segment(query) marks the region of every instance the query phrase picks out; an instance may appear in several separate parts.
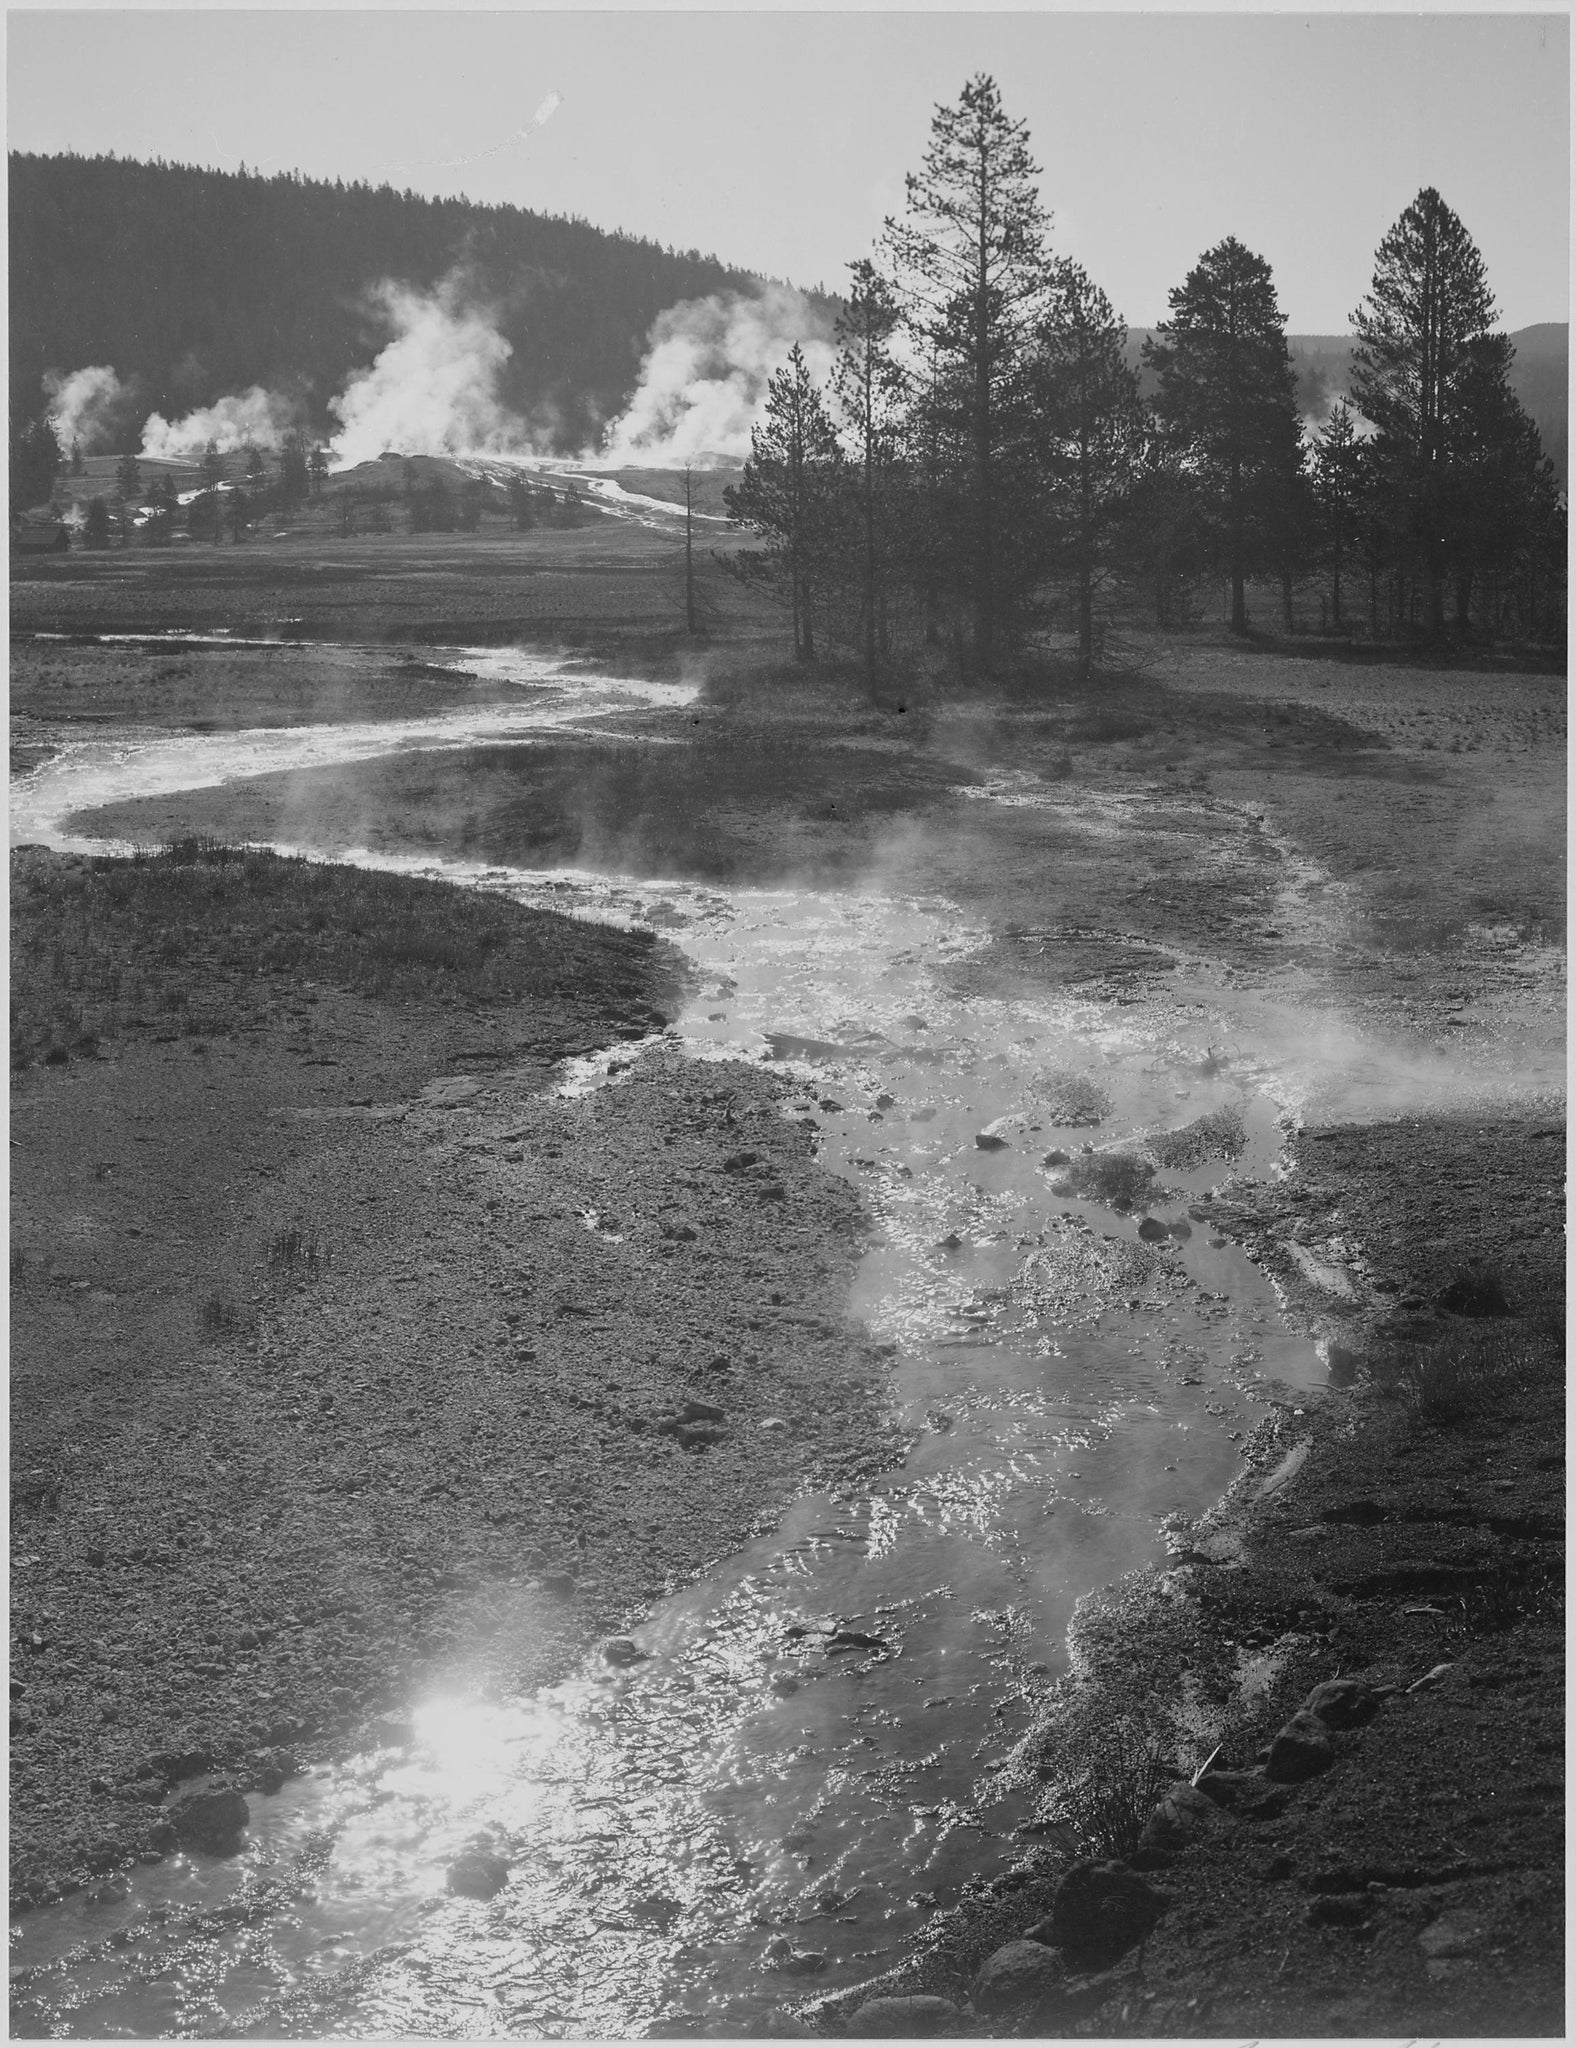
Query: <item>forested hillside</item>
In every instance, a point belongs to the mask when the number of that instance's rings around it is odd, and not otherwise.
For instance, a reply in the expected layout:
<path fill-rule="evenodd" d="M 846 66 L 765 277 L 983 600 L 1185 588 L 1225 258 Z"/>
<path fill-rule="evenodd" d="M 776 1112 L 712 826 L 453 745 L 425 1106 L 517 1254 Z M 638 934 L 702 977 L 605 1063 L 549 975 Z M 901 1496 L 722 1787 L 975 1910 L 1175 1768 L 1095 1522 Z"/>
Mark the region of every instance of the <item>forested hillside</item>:
<path fill-rule="evenodd" d="M 369 311 L 367 292 L 387 278 L 425 291 L 463 264 L 470 293 L 494 306 L 513 352 L 499 375 L 500 400 L 520 412 L 556 414 L 562 446 L 572 448 L 629 399 L 654 316 L 679 300 L 754 287 L 760 280 L 692 251 L 680 253 L 578 221 L 379 188 L 99 158 L 12 154 L 10 165 L 10 390 L 13 415 L 39 409 L 44 373 L 105 363 L 135 387 L 140 413 L 180 414 L 256 384 L 301 397 L 314 428 L 327 429 L 326 401 L 386 339 Z"/>

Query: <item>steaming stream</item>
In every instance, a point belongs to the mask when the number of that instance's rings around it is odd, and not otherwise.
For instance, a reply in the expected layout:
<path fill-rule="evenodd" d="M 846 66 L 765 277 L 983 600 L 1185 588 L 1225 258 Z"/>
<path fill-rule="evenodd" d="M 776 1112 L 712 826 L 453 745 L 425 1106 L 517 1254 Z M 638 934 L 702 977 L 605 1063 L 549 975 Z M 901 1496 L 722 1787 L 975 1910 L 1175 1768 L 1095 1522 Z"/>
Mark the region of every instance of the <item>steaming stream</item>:
<path fill-rule="evenodd" d="M 1195 974 L 1184 1006 L 960 1002 L 944 971 L 983 940 L 947 901 L 802 890 L 729 889 L 407 858 L 382 864 L 665 930 L 698 962 L 703 990 L 675 1028 L 695 1058 L 775 1056 L 798 1088 L 784 1113 L 815 1118 L 823 1162 L 864 1188 L 882 1232 L 861 1266 L 853 1308 L 893 1345 L 893 1400 L 916 1439 L 910 1458 L 867 1491 L 818 1496 L 633 1627 L 649 1660 L 617 1673 L 600 1666 L 525 1702 L 426 1697 L 390 1744 L 251 1800 L 249 1848 L 233 1862 L 179 1856 L 22 1918 L 13 1929 L 13 2031 L 37 2035 L 314 2034 L 575 2037 L 741 2026 L 783 2000 L 874 1976 L 966 1884 L 1013 1862 L 1028 1795 L 996 1783 L 1083 1592 L 1161 1556 L 1167 1517 L 1194 1518 L 1223 1492 L 1261 1407 L 1324 1378 L 1313 1348 L 1283 1327 L 1269 1282 L 1187 1211 L 1227 1166 L 1162 1172 L 1164 1243 L 1141 1241 L 1136 1218 L 1053 1194 L 1042 1154 L 1183 1124 L 1228 1105 L 1243 1115 L 1248 1147 L 1235 1170 L 1268 1175 L 1307 1076 L 1293 1074 L 1294 1018 L 1270 1023 L 1241 993 Z M 194 737 L 128 735 L 73 744 L 13 790 L 12 839 L 66 844 L 59 822 L 75 807 L 280 768 L 557 727 L 685 692 L 563 676 L 519 653 L 465 656 L 532 686 L 521 707 L 392 724 Z M 511 1881 L 488 1903 L 448 1896 L 446 1864 L 484 1827 L 509 1857 Z M 1044 1077 L 1059 1070 L 1103 1091 L 1113 1106 L 1098 1130 L 1055 1123 Z M 562 1087 L 618 1086 L 607 1055 L 569 1065 Z M 1019 1117 L 995 1151 L 974 1141 L 998 1117 Z"/>

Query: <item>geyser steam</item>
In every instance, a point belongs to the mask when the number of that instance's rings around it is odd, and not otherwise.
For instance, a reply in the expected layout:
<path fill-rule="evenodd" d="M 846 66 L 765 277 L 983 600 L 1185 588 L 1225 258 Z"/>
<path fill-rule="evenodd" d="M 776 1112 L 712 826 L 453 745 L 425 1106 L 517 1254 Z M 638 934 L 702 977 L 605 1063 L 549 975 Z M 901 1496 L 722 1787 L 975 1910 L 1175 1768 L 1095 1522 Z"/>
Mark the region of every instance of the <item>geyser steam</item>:
<path fill-rule="evenodd" d="M 131 396 L 111 366 L 86 366 L 69 373 L 51 370 L 42 380 L 49 401 L 48 416 L 63 449 L 69 452 L 75 444 L 84 455 L 114 441 L 121 412 Z"/>
<path fill-rule="evenodd" d="M 221 397 L 211 406 L 198 409 L 174 424 L 155 412 L 144 424 L 141 453 L 145 458 L 183 461 L 198 458 L 212 442 L 223 455 L 251 446 L 267 450 L 277 449 L 298 420 L 295 402 L 255 385 L 242 394 Z"/>
<path fill-rule="evenodd" d="M 749 455 L 751 429 L 759 419 L 771 376 L 782 367 L 797 342 L 813 375 L 824 378 L 834 357 L 831 320 L 800 292 L 773 284 L 756 295 L 729 294 L 682 302 L 663 311 L 650 328 L 639 384 L 627 410 L 608 430 L 602 457 L 621 463 L 674 466 L 711 457 L 741 460 Z"/>
<path fill-rule="evenodd" d="M 343 424 L 335 440 L 336 456 L 344 466 L 374 459 L 387 450 L 430 455 L 530 451 L 533 439 L 528 425 L 502 405 L 497 392 L 498 374 L 513 352 L 489 309 L 466 302 L 461 279 L 453 273 L 428 294 L 385 280 L 372 296 L 394 334 L 369 368 L 354 375 L 329 409 Z"/>

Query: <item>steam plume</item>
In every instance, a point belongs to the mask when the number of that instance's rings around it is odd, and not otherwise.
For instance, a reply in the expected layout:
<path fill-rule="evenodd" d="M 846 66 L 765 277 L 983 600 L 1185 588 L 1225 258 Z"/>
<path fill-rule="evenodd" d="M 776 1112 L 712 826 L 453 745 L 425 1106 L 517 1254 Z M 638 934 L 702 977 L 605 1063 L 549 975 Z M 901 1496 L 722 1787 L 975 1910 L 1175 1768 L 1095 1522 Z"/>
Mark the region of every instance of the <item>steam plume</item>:
<path fill-rule="evenodd" d="M 77 443 L 85 455 L 115 438 L 117 417 L 130 395 L 111 366 L 87 366 L 69 373 L 48 371 L 43 382 L 50 401 L 49 416 L 62 447 L 68 451 Z"/>
<path fill-rule="evenodd" d="M 796 342 L 802 346 L 811 374 L 824 378 L 832 364 L 831 322 L 804 295 L 787 287 L 767 286 L 756 296 L 729 294 L 682 302 L 663 311 L 652 325 L 637 390 L 626 412 L 609 428 L 603 455 L 617 461 L 669 467 L 713 457 L 738 460 L 748 455 L 751 429 L 760 415 L 771 375 L 782 367 Z"/>
<path fill-rule="evenodd" d="M 504 408 L 497 394 L 498 373 L 513 351 L 488 310 L 465 303 L 459 276 L 451 274 L 428 295 L 386 280 L 373 295 L 395 335 L 367 369 L 354 375 L 329 408 L 343 424 L 334 446 L 341 464 L 373 460 L 386 450 L 431 455 L 529 450 L 533 441 L 528 424 Z"/>
<path fill-rule="evenodd" d="M 255 385 L 243 394 L 222 397 L 209 407 L 200 408 L 174 424 L 156 412 L 149 417 L 143 429 L 142 454 L 149 459 L 186 460 L 200 456 L 212 441 L 223 454 L 253 445 L 265 450 L 277 448 L 296 422 L 297 409 L 292 401 Z"/>

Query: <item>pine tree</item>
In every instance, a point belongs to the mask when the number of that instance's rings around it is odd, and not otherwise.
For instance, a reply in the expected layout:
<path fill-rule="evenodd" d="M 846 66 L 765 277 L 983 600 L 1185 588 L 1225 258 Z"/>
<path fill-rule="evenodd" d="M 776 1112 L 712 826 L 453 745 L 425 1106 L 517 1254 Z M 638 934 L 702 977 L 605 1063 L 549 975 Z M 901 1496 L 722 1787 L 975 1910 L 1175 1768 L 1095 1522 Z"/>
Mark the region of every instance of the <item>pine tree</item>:
<path fill-rule="evenodd" d="M 1295 383 L 1269 264 L 1231 236 L 1203 255 L 1182 286 L 1169 293 L 1171 318 L 1145 346 L 1144 359 L 1160 377 L 1156 412 L 1184 458 L 1203 483 L 1218 520 L 1218 554 L 1231 582 L 1231 629 L 1239 634 L 1247 630 L 1245 582 L 1251 573 L 1275 560 L 1274 525 L 1302 459 Z"/>
<path fill-rule="evenodd" d="M 1025 125 L 1008 119 L 995 81 L 982 73 L 966 83 L 956 107 L 937 107 L 922 170 L 908 178 L 905 220 L 886 227 L 904 314 L 920 355 L 932 364 L 930 402 L 941 416 L 930 424 L 935 439 L 960 442 L 965 467 L 946 481 L 957 507 L 963 590 L 972 621 L 973 661 L 988 676 L 1038 564 L 1024 517 L 1024 442 L 1030 427 L 1024 371 L 1045 287 L 1043 248 L 1049 221 L 1036 192 L 1039 169 L 1030 156 Z"/>
<path fill-rule="evenodd" d="M 510 478 L 507 488 L 509 508 L 514 527 L 518 531 L 529 531 L 537 525 L 536 495 L 522 476 L 516 474 Z"/>
<path fill-rule="evenodd" d="M 1349 401 L 1343 396 L 1333 407 L 1313 452 L 1313 486 L 1331 578 L 1331 618 L 1338 631 L 1342 625 L 1342 573 L 1357 541 L 1362 514 L 1365 478 L 1362 451 Z"/>
<path fill-rule="evenodd" d="M 206 445 L 201 464 L 201 474 L 204 488 L 210 492 L 224 481 L 224 461 L 214 440 L 210 440 Z"/>
<path fill-rule="evenodd" d="M 138 462 L 135 455 L 128 453 L 120 458 L 116 472 L 116 489 L 129 506 L 140 502 L 142 493 L 142 482 Z"/>
<path fill-rule="evenodd" d="M 47 416 L 40 415 L 13 425 L 10 452 L 10 502 L 13 510 L 29 510 L 48 501 L 62 466 L 62 451 L 52 423 Z"/>
<path fill-rule="evenodd" d="M 1352 398 L 1376 431 L 1381 451 L 1395 473 L 1402 525 L 1426 589 L 1430 637 L 1444 635 L 1446 582 L 1457 576 L 1458 625 L 1467 625 L 1462 597 L 1470 598 L 1473 463 L 1497 440 L 1512 444 L 1519 438 L 1518 407 L 1507 387 L 1512 345 L 1491 330 L 1496 312 L 1482 259 L 1464 226 L 1434 188 L 1423 189 L 1381 242 L 1368 295 L 1352 318 L 1358 341 L 1352 372 Z"/>
<path fill-rule="evenodd" d="M 1126 329 L 1099 288 L 1076 263 L 1057 263 L 1038 339 L 1034 386 L 1040 401 L 1043 458 L 1050 495 L 1053 548 L 1072 588 L 1079 675 L 1087 681 L 1094 667 L 1096 592 L 1110 569 L 1118 534 L 1136 481 L 1143 450 L 1143 417 L 1136 374 L 1125 361 Z"/>
<path fill-rule="evenodd" d="M 836 533 L 846 496 L 843 457 L 837 436 L 799 346 L 794 346 L 786 366 L 769 380 L 764 419 L 752 432 L 751 454 L 739 484 L 723 493 L 731 516 L 769 541 L 768 564 L 786 571 L 796 660 L 815 659 L 814 613 L 836 554 Z"/>
<path fill-rule="evenodd" d="M 839 352 L 831 383 L 836 408 L 853 450 L 861 524 L 860 633 L 868 687 L 874 696 L 887 639 L 887 563 L 903 405 L 908 387 L 908 375 L 892 351 L 900 312 L 890 283 L 869 259 L 861 259 L 851 264 L 852 288 L 836 329 Z"/>
<path fill-rule="evenodd" d="M 280 503 L 286 508 L 297 506 L 307 497 L 309 488 L 308 462 L 304 437 L 297 431 L 286 436 L 281 449 L 281 463 L 279 483 Z"/>
<path fill-rule="evenodd" d="M 96 496 L 88 502 L 85 515 L 84 544 L 89 549 L 98 550 L 107 549 L 110 543 L 111 529 L 108 509 L 103 496 Z"/>

